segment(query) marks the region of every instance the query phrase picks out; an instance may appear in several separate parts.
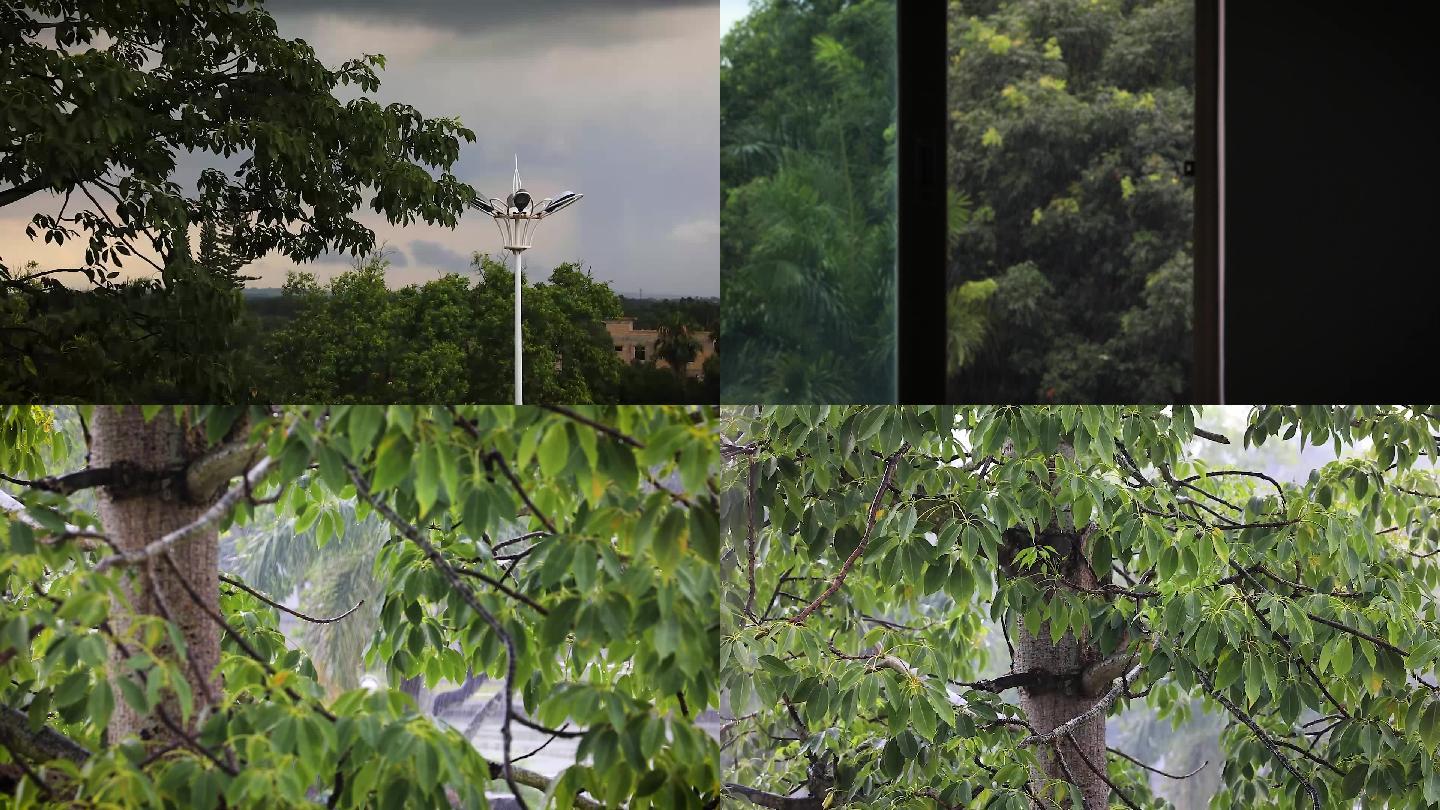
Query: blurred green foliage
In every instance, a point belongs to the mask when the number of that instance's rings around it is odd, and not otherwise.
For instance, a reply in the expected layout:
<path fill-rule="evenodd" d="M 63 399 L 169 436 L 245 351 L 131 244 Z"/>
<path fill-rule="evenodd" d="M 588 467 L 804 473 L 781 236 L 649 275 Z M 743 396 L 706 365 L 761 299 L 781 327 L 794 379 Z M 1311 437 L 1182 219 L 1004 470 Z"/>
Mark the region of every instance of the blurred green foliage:
<path fill-rule="evenodd" d="M 894 390 L 894 234 L 895 9 L 893 0 L 823 0 L 807 3 L 761 0 L 721 41 L 722 327 L 727 343 L 724 359 L 725 397 L 730 402 L 890 401 Z"/>

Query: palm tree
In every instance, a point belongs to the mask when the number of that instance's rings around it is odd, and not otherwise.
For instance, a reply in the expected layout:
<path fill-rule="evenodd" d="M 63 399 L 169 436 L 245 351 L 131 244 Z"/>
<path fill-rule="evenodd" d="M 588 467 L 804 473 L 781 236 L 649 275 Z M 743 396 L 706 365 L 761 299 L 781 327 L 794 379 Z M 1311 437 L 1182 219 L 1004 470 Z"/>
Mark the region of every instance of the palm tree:
<path fill-rule="evenodd" d="M 685 379 L 688 366 L 700 353 L 702 348 L 699 341 L 691 332 L 689 326 L 678 312 L 672 312 L 657 328 L 658 333 L 655 346 L 656 356 L 666 362 L 681 381 Z"/>

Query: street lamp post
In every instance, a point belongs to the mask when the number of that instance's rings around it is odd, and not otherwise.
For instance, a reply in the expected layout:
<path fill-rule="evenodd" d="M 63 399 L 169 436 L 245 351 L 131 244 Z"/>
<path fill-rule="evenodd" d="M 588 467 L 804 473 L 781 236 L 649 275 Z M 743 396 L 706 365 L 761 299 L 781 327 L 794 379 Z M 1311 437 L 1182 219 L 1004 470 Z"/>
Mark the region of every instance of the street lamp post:
<path fill-rule="evenodd" d="M 474 200 L 472 206 L 490 215 L 500 231 L 504 248 L 516 257 L 515 284 L 514 398 L 517 405 L 522 403 L 522 334 L 521 307 L 523 264 L 523 252 L 531 247 L 533 236 L 539 221 L 578 201 L 584 195 L 568 191 L 555 198 L 546 198 L 537 203 L 533 202 L 531 194 L 522 187 L 519 175 L 517 154 L 511 194 L 503 201 L 496 198 Z"/>

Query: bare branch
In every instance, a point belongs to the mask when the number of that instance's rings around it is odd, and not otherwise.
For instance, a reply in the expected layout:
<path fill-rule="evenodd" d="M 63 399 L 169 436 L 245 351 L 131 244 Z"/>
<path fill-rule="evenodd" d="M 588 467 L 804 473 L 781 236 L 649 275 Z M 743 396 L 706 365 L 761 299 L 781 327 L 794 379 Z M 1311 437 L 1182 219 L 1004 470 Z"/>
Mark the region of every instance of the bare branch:
<path fill-rule="evenodd" d="M 220 574 L 219 579 L 246 592 L 274 608 L 311 623 L 320 624 L 335 623 L 349 616 L 365 603 L 362 598 L 355 606 L 332 618 L 317 618 L 288 607 L 250 587 L 240 580 L 225 574 Z"/>
<path fill-rule="evenodd" d="M 768 792 L 745 786 L 732 783 L 723 783 L 722 790 L 726 795 L 743 799 L 757 806 L 782 810 L 821 810 L 824 806 L 822 797 L 804 797 L 796 798 Z"/>
<path fill-rule="evenodd" d="M 908 443 L 902 443 L 901 448 L 888 458 L 879 486 L 869 508 L 865 530 L 857 546 L 844 563 L 827 589 L 790 621 L 795 624 L 801 624 L 831 596 L 841 587 L 850 570 L 867 548 L 882 498 L 889 487 L 900 458 L 909 448 Z"/>
<path fill-rule="evenodd" d="M 1176 780 L 1181 780 L 1191 778 L 1208 766 L 1209 761 L 1207 760 L 1187 774 L 1172 774 L 1147 764 L 1124 752 L 1114 748 L 1106 748 L 1109 752 L 1129 761 L 1145 770 Z"/>

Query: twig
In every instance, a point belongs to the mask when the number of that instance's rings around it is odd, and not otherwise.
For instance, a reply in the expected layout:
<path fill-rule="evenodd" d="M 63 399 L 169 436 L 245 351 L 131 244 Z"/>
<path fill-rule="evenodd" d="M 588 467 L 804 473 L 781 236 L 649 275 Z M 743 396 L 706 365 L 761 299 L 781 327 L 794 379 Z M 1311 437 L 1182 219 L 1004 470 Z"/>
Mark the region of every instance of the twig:
<path fill-rule="evenodd" d="M 1403 658 L 1409 657 L 1409 652 L 1382 639 L 1353 627 L 1307 612 L 1305 615 L 1312 620 L 1332 628 L 1369 641 L 1377 646 L 1390 650 Z"/>
<path fill-rule="evenodd" d="M 512 589 L 495 579 L 473 568 L 461 567 L 455 567 L 457 572 L 480 580 L 513 598 L 523 603 L 542 615 L 548 615 L 548 610 L 528 596 Z"/>
<path fill-rule="evenodd" d="M 567 723 L 549 737 L 546 741 L 530 751 L 511 760 L 513 762 L 518 762 L 533 756 L 543 750 L 561 736 L 560 732 L 566 730 L 569 724 Z"/>
<path fill-rule="evenodd" d="M 1227 445 L 1231 443 L 1228 437 L 1222 434 L 1203 429 L 1198 427 L 1194 427 L 1192 433 L 1197 437 L 1205 439 L 1215 443 Z"/>
<path fill-rule="evenodd" d="M 558 534 L 556 527 L 546 515 L 538 509 L 525 490 L 518 478 L 510 468 L 504 457 L 497 451 L 492 451 L 485 456 L 487 467 L 496 464 L 533 515 L 540 520 L 550 534 Z"/>
<path fill-rule="evenodd" d="M 362 598 L 355 606 L 332 618 L 317 618 L 288 607 L 250 587 L 240 580 L 225 574 L 220 574 L 219 579 L 246 592 L 272 607 L 311 623 L 320 624 L 327 624 L 337 622 L 349 616 L 365 603 Z"/>
<path fill-rule="evenodd" d="M 899 460 L 909 447 L 908 443 L 902 443 L 901 448 L 891 455 L 887 461 L 882 478 L 868 512 L 865 530 L 858 544 L 846 560 L 826 590 L 790 621 L 795 624 L 801 624 L 831 596 L 841 587 L 850 570 L 867 548 L 882 498 L 888 489 Z"/>
<path fill-rule="evenodd" d="M 1126 805 L 1134 810 L 1142 810 L 1139 806 L 1087 757 L 1081 749 L 1071 733 L 1067 729 L 1066 736 L 1070 741 L 1074 750 L 1088 769 L 1108 786 Z M 1057 753 L 1061 747 L 1056 745 Z"/>
<path fill-rule="evenodd" d="M 614 428 L 584 416 L 568 408 L 552 405 L 540 405 L 541 408 L 564 416 L 638 449 L 642 449 L 646 446 L 636 439 Z"/>
<path fill-rule="evenodd" d="M 504 719 L 502 724 L 503 776 L 520 810 L 529 810 L 519 789 L 511 759 L 513 707 L 513 688 L 516 672 L 516 653 L 514 641 L 495 615 L 483 606 L 470 588 L 434 545 L 413 525 L 404 520 L 370 490 L 369 483 L 352 463 L 347 462 L 346 467 L 359 495 L 401 534 L 420 548 L 469 607 L 476 612 L 504 644 L 507 654 L 507 671 L 504 687 Z M 520 492 L 524 494 L 497 453 L 491 455 L 500 459 L 502 467 Z M 543 519 L 552 534 L 556 531 L 538 512 L 532 512 Z"/>
<path fill-rule="evenodd" d="M 747 564 L 748 593 L 745 605 L 745 613 L 754 619 L 754 607 L 756 595 L 756 542 L 755 531 L 756 487 L 755 462 L 752 458 L 748 460 L 747 471 Z"/>
<path fill-rule="evenodd" d="M 1106 748 L 1109 752 L 1129 761 L 1145 770 L 1164 776 L 1171 779 L 1180 780 L 1191 778 L 1197 774 L 1209 764 L 1207 760 L 1187 774 L 1176 775 L 1147 764 L 1124 752 L 1114 748 Z"/>

